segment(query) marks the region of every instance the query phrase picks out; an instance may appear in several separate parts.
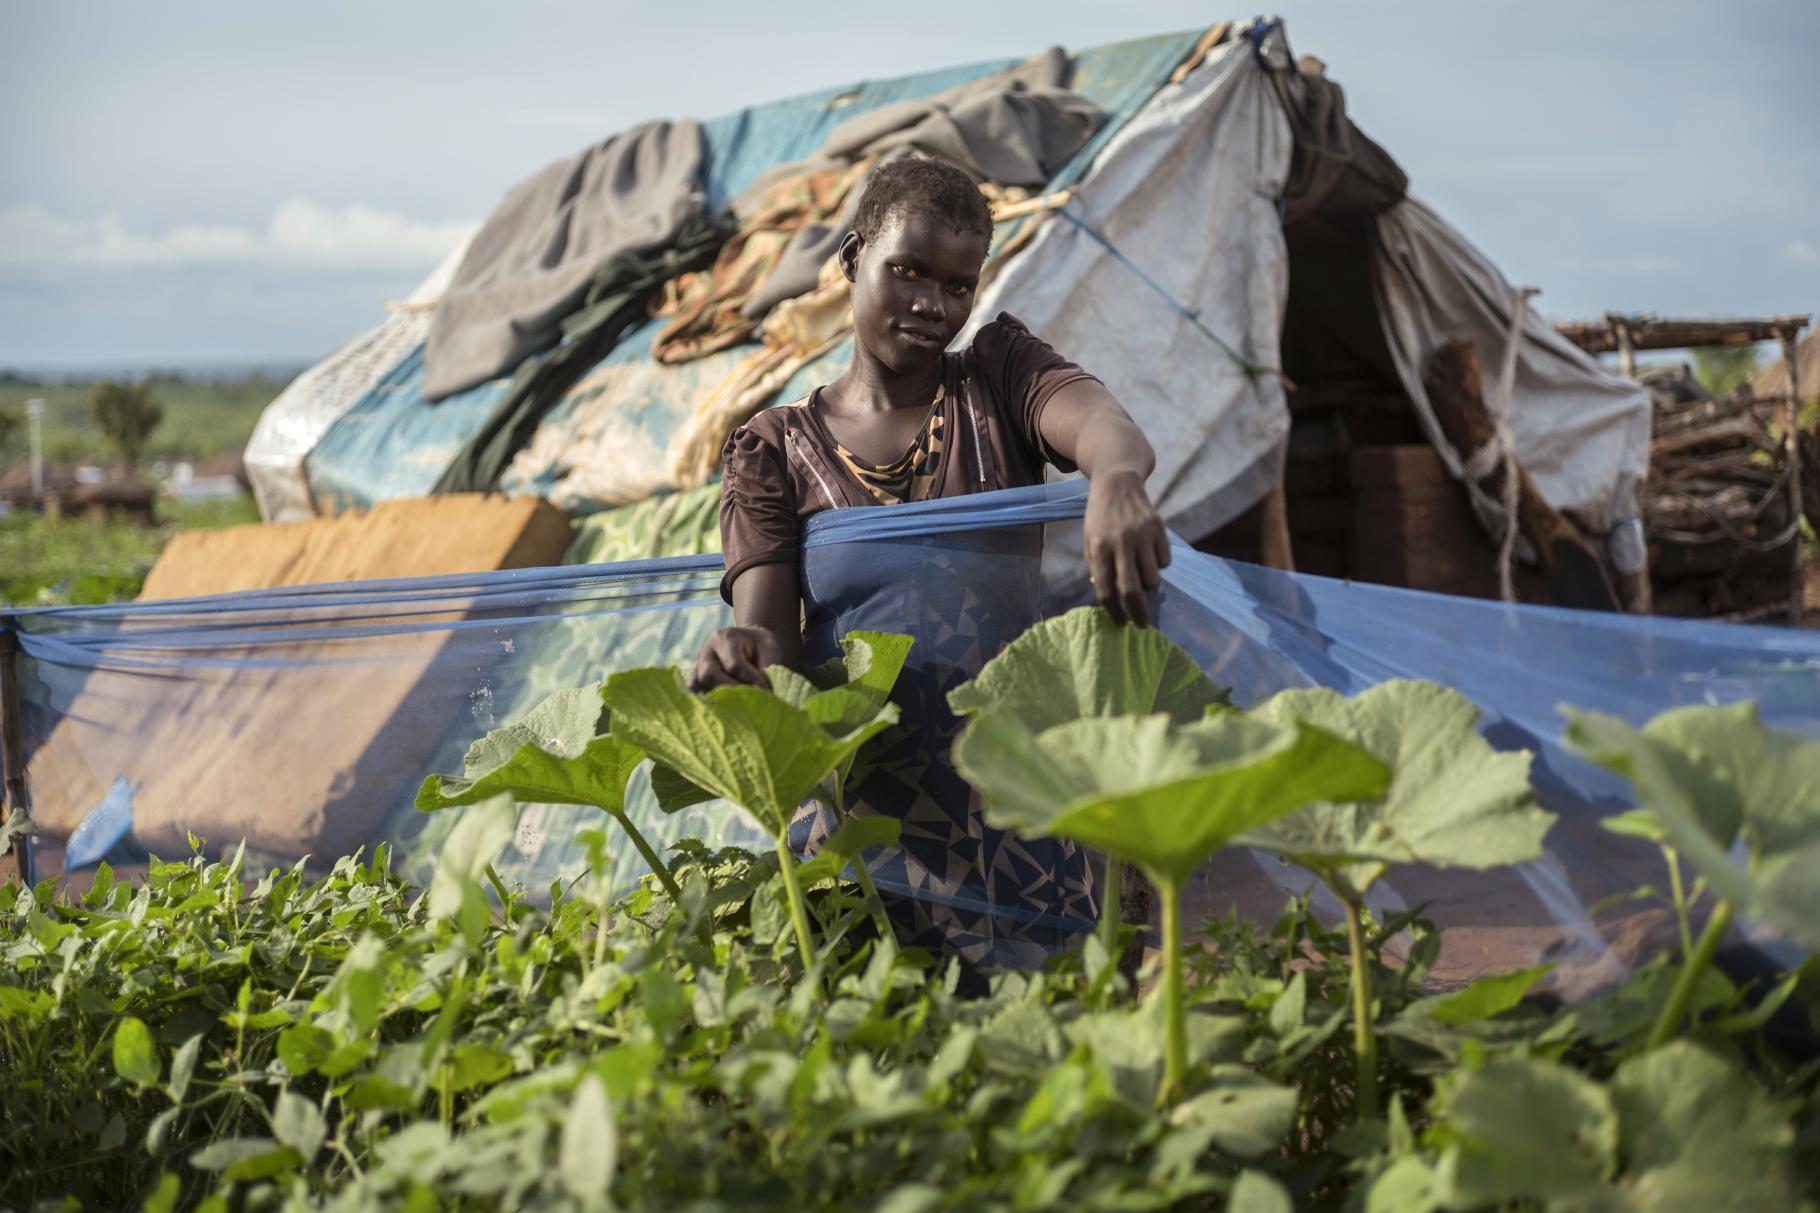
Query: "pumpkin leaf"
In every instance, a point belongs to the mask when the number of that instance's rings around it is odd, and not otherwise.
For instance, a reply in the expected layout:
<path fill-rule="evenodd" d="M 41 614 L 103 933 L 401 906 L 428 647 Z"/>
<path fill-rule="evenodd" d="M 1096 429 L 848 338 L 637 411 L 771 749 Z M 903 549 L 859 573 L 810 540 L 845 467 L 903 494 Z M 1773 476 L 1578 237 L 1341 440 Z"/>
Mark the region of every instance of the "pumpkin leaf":
<path fill-rule="evenodd" d="M 1742 913 L 1771 924 L 1798 944 L 1820 948 L 1820 883 L 1812 878 L 1820 859 L 1820 742 L 1764 726 L 1753 703 L 1717 707 L 1697 706 L 1665 711 L 1639 730 L 1612 716 L 1569 709 L 1566 739 L 1570 747 L 1628 779 L 1665 838 L 1706 877 L 1712 889 Z"/>
<path fill-rule="evenodd" d="M 1526 1200 L 1546 1201 L 1549 1208 L 1637 1210 L 1643 1213 L 1676 1213 L 1719 1208 L 1793 1208 L 1791 1149 L 1795 1134 L 1786 1112 L 1743 1073 L 1691 1041 L 1681 1040 L 1624 1061 L 1606 1088 L 1556 1062 L 1521 1056 L 1504 1056 L 1460 1076 L 1442 1100 L 1441 1112 L 1453 1142 L 1441 1159 L 1435 1182 L 1448 1208 L 1479 1208 Z"/>
<path fill-rule="evenodd" d="M 886 703 L 873 708 L 863 721 L 854 722 L 838 698 L 829 699 L 827 709 L 798 707 L 773 692 L 750 687 L 720 687 L 702 696 L 688 692 L 679 669 L 655 668 L 626 671 L 609 677 L 602 694 L 612 712 L 612 734 L 635 745 L 701 791 L 733 803 L 753 815 L 775 837 L 782 837 L 798 804 L 843 760 L 898 717 L 896 706 Z M 817 693 L 815 699 L 855 694 L 838 690 Z M 832 732 L 817 717 L 835 716 Z M 674 802 L 676 785 L 665 778 Z"/>
<path fill-rule="evenodd" d="M 949 694 L 949 705 L 958 714 L 972 717 L 994 707 L 1011 713 L 1033 734 L 1077 718 L 1164 714 L 1182 725 L 1198 720 L 1212 707 L 1229 705 L 1229 692 L 1211 681 L 1191 656 L 1156 629 L 1119 626 L 1102 607 L 1082 607 L 1029 627 L 983 667 L 978 676 Z"/>
<path fill-rule="evenodd" d="M 807 680 L 819 689 L 826 690 L 843 687 L 871 698 L 880 703 L 889 696 L 907 659 L 913 638 L 901 634 L 856 630 L 841 638 L 842 655 L 807 671 Z"/>
<path fill-rule="evenodd" d="M 1178 888 L 1200 862 L 1245 831 L 1314 800 L 1339 796 L 1366 797 L 1381 794 L 1390 773 L 1362 749 L 1318 729 L 1296 724 L 1278 725 L 1229 714 L 1212 716 L 1182 727 L 1165 715 L 1081 719 L 1034 733 L 1003 709 L 990 709 L 977 716 L 954 745 L 957 768 L 985 795 L 987 821 L 1002 828 L 1068 837 L 1144 867 L 1156 878 Z"/>
<path fill-rule="evenodd" d="M 1280 725 L 1299 720 L 1359 745 L 1394 770 L 1388 789 L 1380 798 L 1345 800 L 1325 799 L 1247 833 L 1242 842 L 1280 853 L 1344 885 L 1359 898 L 1391 863 L 1419 863 L 1445 867 L 1492 868 L 1536 858 L 1555 816 L 1537 806 L 1528 781 L 1529 754 L 1496 752 L 1475 730 L 1480 711 L 1459 693 L 1436 684 L 1394 679 L 1350 699 L 1324 688 L 1281 692 L 1249 712 L 1254 719 Z"/>
<path fill-rule="evenodd" d="M 598 685 L 557 691 L 541 701 L 520 719 L 493 730 L 471 744 L 464 759 L 464 777 L 473 781 L 505 764 L 526 745 L 532 745 L 558 758 L 580 757 L 588 742 L 606 731 L 606 711 L 600 699 Z"/>
<path fill-rule="evenodd" d="M 542 701 L 520 720 L 492 731 L 469 746 L 460 779 L 433 775 L 425 779 L 416 797 L 417 808 L 429 811 L 472 804 L 503 794 L 520 803 L 576 804 L 596 806 L 612 814 L 623 810 L 627 782 L 644 756 L 640 749 L 617 737 L 600 734 L 609 717 L 595 686 L 558 691 Z"/>
<path fill-rule="evenodd" d="M 1528 1057 L 1508 1056 L 1493 1059 L 1477 1070 L 1466 1072 L 1443 1098 L 1442 1113 L 1459 1139 L 1442 1159 L 1436 1181 L 1446 1206 L 1460 1208 L 1491 1206 L 1524 1198 L 1568 1201 L 1586 1198 L 1615 1173 L 1618 1143 L 1617 1116 L 1605 1091 L 1593 1080 L 1556 1063 Z"/>

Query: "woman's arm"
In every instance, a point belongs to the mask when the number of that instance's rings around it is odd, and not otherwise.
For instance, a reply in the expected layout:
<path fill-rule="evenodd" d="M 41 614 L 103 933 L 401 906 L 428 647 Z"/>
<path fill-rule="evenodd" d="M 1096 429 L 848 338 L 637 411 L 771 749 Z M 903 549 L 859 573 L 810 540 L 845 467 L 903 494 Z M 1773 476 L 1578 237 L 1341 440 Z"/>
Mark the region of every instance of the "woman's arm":
<path fill-rule="evenodd" d="M 1155 467 L 1155 453 L 1144 434 L 1107 389 L 1096 380 L 1082 379 L 1059 388 L 1043 408 L 1039 423 L 1042 437 L 1052 450 L 1075 463 L 1089 477 L 1090 489 L 1084 524 L 1084 554 L 1097 598 L 1116 620 L 1148 626 L 1150 621 L 1146 594 L 1160 585 L 1160 570 L 1171 562 L 1166 530 L 1149 497 L 1144 483 Z"/>
<path fill-rule="evenodd" d="M 716 630 L 704 644 L 689 678 L 690 689 L 702 692 L 723 685 L 770 686 L 762 670 L 771 665 L 784 665 L 794 669 L 801 666 L 801 605 L 797 563 L 774 562 L 756 565 L 739 574 L 730 587 L 736 625 Z"/>

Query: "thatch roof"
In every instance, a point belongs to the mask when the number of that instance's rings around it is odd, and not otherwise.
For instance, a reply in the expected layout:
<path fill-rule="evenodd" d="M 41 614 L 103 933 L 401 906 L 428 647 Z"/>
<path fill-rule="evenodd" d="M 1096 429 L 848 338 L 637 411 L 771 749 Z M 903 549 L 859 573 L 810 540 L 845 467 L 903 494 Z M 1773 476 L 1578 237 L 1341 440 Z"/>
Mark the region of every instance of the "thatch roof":
<path fill-rule="evenodd" d="M 1800 341 L 1797 347 L 1797 355 L 1801 396 L 1805 401 L 1820 398 L 1820 330 L 1816 330 Z M 1789 372 L 1786 358 L 1778 358 L 1775 363 L 1754 375 L 1750 382 L 1754 394 L 1759 398 L 1785 395 L 1789 390 Z"/>

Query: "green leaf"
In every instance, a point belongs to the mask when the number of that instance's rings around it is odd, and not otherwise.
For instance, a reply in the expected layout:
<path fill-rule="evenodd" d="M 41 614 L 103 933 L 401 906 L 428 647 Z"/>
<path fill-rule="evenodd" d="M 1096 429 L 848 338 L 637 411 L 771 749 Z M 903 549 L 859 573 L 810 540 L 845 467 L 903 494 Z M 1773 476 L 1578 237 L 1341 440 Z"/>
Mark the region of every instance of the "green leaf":
<path fill-rule="evenodd" d="M 161 1067 L 151 1035 L 145 1023 L 134 1017 L 128 1016 L 122 1018 L 116 1028 L 113 1041 L 113 1060 L 116 1074 L 139 1087 L 155 1086 L 159 1082 Z"/>
<path fill-rule="evenodd" d="M 495 1083 L 513 1073 L 513 1064 L 510 1056 L 488 1045 L 477 1043 L 460 1043 L 451 1050 L 444 1064 L 437 1068 L 431 1086 L 440 1091 L 459 1092 Z"/>
<path fill-rule="evenodd" d="M 1388 790 L 1379 797 L 1342 800 L 1326 798 L 1247 834 L 1242 842 L 1284 854 L 1298 863 L 1347 884 L 1356 898 L 1362 895 L 1390 863 L 1419 863 L 1442 867 L 1493 868 L 1536 858 L 1555 816 L 1536 806 L 1528 780 L 1529 754 L 1497 752 L 1475 731 L 1480 711 L 1456 691 L 1431 683 L 1394 679 L 1349 699 L 1325 688 L 1284 691 L 1251 710 L 1253 718 L 1282 725 L 1300 720 L 1361 746 L 1394 770 Z"/>
<path fill-rule="evenodd" d="M 279 1058 L 292 1076 L 299 1077 L 305 1076 L 320 1067 L 335 1051 L 335 1038 L 329 1031 L 311 1024 L 297 1024 L 281 1032 L 277 1038 L 276 1049 Z"/>
<path fill-rule="evenodd" d="M 1639 730 L 1614 717 L 1569 709 L 1568 745 L 1627 778 L 1669 842 L 1742 914 L 1765 921 L 1805 947 L 1820 947 L 1820 882 L 1812 879 L 1820 864 L 1820 742 L 1763 726 L 1753 703 L 1719 707 L 1686 707 L 1662 713 Z M 1746 861 L 1738 864 L 1731 853 L 1736 842 L 1742 842 Z"/>
<path fill-rule="evenodd" d="M 956 713 L 969 717 L 995 708 L 1008 712 L 1033 734 L 1079 718 L 1164 714 L 1181 725 L 1200 719 L 1211 707 L 1229 704 L 1228 692 L 1208 679 L 1195 660 L 1158 630 L 1118 625 L 1101 607 L 1082 607 L 1029 627 L 983 667 L 978 676 L 949 694 L 949 704 Z"/>
<path fill-rule="evenodd" d="M 198 1033 L 187 1040 L 181 1045 L 173 1056 L 169 1080 L 164 1088 L 172 1103 L 181 1103 L 186 1093 L 206 1034 Z"/>
<path fill-rule="evenodd" d="M 1234 1185 L 1226 1207 L 1229 1213 L 1293 1213 L 1294 1207 L 1288 1192 L 1280 1183 L 1258 1171 L 1247 1170 L 1240 1173 Z"/>
<path fill-rule="evenodd" d="M 1298 1096 L 1294 1088 L 1281 1086 L 1236 1066 L 1219 1075 L 1215 1085 L 1176 1106 L 1169 1114 L 1170 1124 L 1191 1133 L 1201 1151 L 1211 1145 L 1237 1158 L 1257 1158 L 1280 1149 L 1294 1124 Z"/>
<path fill-rule="evenodd" d="M 1073 720 L 1035 735 L 1003 710 L 991 709 L 974 718 L 953 748 L 957 767 L 985 796 L 987 820 L 1002 828 L 1068 837 L 1143 866 L 1155 878 L 1178 888 L 1200 862 L 1244 831 L 1319 798 L 1373 796 L 1383 792 L 1389 772 L 1368 753 L 1321 730 L 1294 724 L 1280 726 L 1230 714 L 1212 715 L 1187 726 L 1175 726 L 1166 715 Z"/>
<path fill-rule="evenodd" d="M 272 1121 L 274 1137 L 281 1143 L 296 1151 L 302 1161 L 307 1162 L 315 1156 L 326 1136 L 326 1120 L 317 1104 L 288 1089 L 280 1092 L 275 1105 Z"/>
<path fill-rule="evenodd" d="M 156 1186 L 146 1197 L 142 1206 L 143 1213 L 175 1213 L 181 1189 L 181 1182 L 175 1174 L 165 1172 L 160 1175 Z"/>
<path fill-rule="evenodd" d="M 485 902 L 477 882 L 486 867 L 511 840 L 516 828 L 518 810 L 509 797 L 497 796 L 468 807 L 442 844 L 427 896 L 429 914 L 436 919 L 461 915 L 464 903 L 464 888 L 469 888 Z"/>
<path fill-rule="evenodd" d="M 880 704 L 886 699 L 895 685 L 912 646 L 912 638 L 907 635 L 855 629 L 840 639 L 843 656 L 829 661 L 807 671 L 808 680 L 821 690 L 843 687 L 864 694 Z"/>
<path fill-rule="evenodd" d="M 1588 1078 L 1554 1062 L 1510 1055 L 1492 1060 L 1481 1069 L 1465 1073 L 1443 1098 L 1441 1112 L 1460 1139 L 1443 1156 L 1435 1182 L 1446 1206 L 1475 1209 L 1525 1198 L 1568 1201 L 1584 1199 L 1615 1172 L 1619 1138 L 1617 1116 L 1605 1091 Z"/>
<path fill-rule="evenodd" d="M 558 1163 L 559 1174 L 565 1189 L 577 1200 L 592 1202 L 605 1197 L 617 1164 L 618 1136 L 606 1090 L 598 1078 L 590 1073 L 582 1078 L 575 1090 L 562 1131 Z"/>
<path fill-rule="evenodd" d="M 429 811 L 472 804 L 496 795 L 506 795 L 521 803 L 577 804 L 595 806 L 614 814 L 623 811 L 627 783 L 644 756 L 640 749 L 621 738 L 598 734 L 608 718 L 597 687 L 561 691 L 545 699 L 521 720 L 493 731 L 470 746 L 461 778 L 429 776 L 416 797 L 417 808 Z"/>
<path fill-rule="evenodd" d="M 1452 993 L 1419 1000 L 1406 1008 L 1402 1014 L 1413 1017 L 1428 1017 L 1452 1026 L 1464 1026 L 1497 1016 L 1518 1005 L 1525 994 L 1554 968 L 1552 963 L 1484 978 L 1463 989 Z"/>
<path fill-rule="evenodd" d="M 1777 1209 L 1796 1208 L 1791 1151 L 1795 1135 L 1788 1111 L 1735 1067 L 1695 1043 L 1683 1040 L 1630 1059 L 1620 1066 L 1609 1089 L 1619 1117 L 1621 1146 L 1626 1165 L 1620 1184 L 1633 1210 L 1694 1212 L 1724 1208 Z"/>
<path fill-rule="evenodd" d="M 644 749 L 651 757 L 700 789 L 750 812 L 775 838 L 783 835 L 798 804 L 841 762 L 898 716 L 894 704 L 879 705 L 862 724 L 834 733 L 823 727 L 807 709 L 796 707 L 769 691 L 748 687 L 721 687 L 701 696 L 689 692 L 676 668 L 628 670 L 610 677 L 602 693 L 612 712 L 613 733 Z M 818 693 L 817 697 L 851 694 L 839 690 Z"/>
<path fill-rule="evenodd" d="M 839 877 L 866 849 L 875 846 L 888 846 L 896 844 L 901 832 L 901 824 L 897 819 L 876 815 L 848 818 L 826 841 L 815 856 L 798 867 L 796 875 L 800 886 L 806 888 L 820 880 Z"/>
<path fill-rule="evenodd" d="M 509 762 L 527 744 L 558 758 L 580 758 L 588 743 L 605 732 L 608 716 L 601 701 L 598 685 L 557 691 L 544 699 L 517 721 L 493 730 L 472 744 L 464 757 L 463 775 L 473 781 Z"/>
<path fill-rule="evenodd" d="M 244 1138 L 237 1137 L 217 1140 L 190 1156 L 191 1165 L 203 1170 L 221 1172 L 224 1179 L 235 1181 L 250 1181 L 267 1178 L 299 1165 L 303 1160 L 295 1150 L 266 1138 Z"/>

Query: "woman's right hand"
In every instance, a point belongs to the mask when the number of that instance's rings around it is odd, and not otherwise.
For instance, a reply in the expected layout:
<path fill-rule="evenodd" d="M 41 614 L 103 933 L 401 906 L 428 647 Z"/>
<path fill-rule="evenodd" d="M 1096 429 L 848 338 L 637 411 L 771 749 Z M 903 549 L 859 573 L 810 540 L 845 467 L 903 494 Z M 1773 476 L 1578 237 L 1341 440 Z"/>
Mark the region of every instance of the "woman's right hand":
<path fill-rule="evenodd" d="M 744 685 L 770 689 L 769 680 L 763 672 L 764 667 L 784 663 L 785 655 L 774 633 L 765 628 L 745 626 L 728 626 L 716 630 L 703 645 L 688 680 L 691 691 L 705 692 L 719 686 Z"/>

